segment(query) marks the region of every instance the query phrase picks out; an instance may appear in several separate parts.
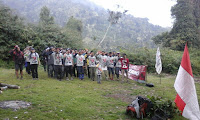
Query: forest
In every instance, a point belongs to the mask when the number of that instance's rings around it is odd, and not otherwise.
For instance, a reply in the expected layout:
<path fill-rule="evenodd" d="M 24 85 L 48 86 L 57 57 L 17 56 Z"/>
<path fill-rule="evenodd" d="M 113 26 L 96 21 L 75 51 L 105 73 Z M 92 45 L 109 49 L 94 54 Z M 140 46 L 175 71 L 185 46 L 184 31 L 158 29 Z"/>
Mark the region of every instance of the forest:
<path fill-rule="evenodd" d="M 23 49 L 27 46 L 34 46 L 40 54 L 47 46 L 53 46 L 67 48 L 87 48 L 91 50 L 105 50 L 126 52 L 133 64 L 139 64 L 148 65 L 148 72 L 155 72 L 154 68 L 155 62 L 155 55 L 157 46 L 161 47 L 161 51 L 163 63 L 163 71 L 166 73 L 170 73 L 175 74 L 179 66 L 183 48 L 187 41 L 192 52 L 191 55 L 192 66 L 196 75 L 200 74 L 200 60 L 198 56 L 200 56 L 199 50 L 200 44 L 200 26 L 199 0 L 194 0 L 190 1 L 186 0 L 177 0 L 177 4 L 171 8 L 172 16 L 175 20 L 173 28 L 164 28 L 149 23 L 147 18 L 137 18 L 129 14 L 122 16 L 118 23 L 111 26 L 105 39 L 99 48 L 96 48 L 97 44 L 101 41 L 109 23 L 108 19 L 109 15 L 108 11 L 97 5 L 96 5 L 88 0 L 81 1 L 73 0 L 60 0 L 60 2 L 56 2 L 55 0 L 42 0 L 38 1 L 28 0 L 30 1 L 22 0 L 15 1 L 13 0 L 1 0 L 0 5 L 0 40 L 1 46 L 0 50 L 1 66 L 9 66 L 8 62 L 11 62 L 11 58 L 8 53 L 16 43 Z"/>

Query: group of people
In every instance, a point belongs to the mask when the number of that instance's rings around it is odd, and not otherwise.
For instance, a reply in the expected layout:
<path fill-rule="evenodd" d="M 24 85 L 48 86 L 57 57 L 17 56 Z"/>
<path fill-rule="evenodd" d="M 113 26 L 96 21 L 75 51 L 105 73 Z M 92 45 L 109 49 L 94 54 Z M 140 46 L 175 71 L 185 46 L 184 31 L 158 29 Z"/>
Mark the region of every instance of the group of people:
<path fill-rule="evenodd" d="M 17 77 L 18 80 L 19 78 L 19 70 L 20 72 L 21 78 L 19 79 L 23 79 L 23 67 L 25 63 L 26 71 L 29 74 L 33 73 L 32 74 L 33 79 L 38 79 L 38 65 L 40 65 L 40 62 L 39 55 L 35 50 L 35 49 L 31 47 L 27 50 L 26 50 L 23 52 L 21 51 L 19 46 L 17 45 L 16 45 L 13 50 L 10 51 L 11 56 L 12 56 L 15 63 L 15 73 Z"/>
<path fill-rule="evenodd" d="M 69 48 L 65 49 L 59 48 L 49 47 L 44 50 L 42 54 L 44 70 L 47 71 L 49 77 L 55 78 L 61 81 L 66 75 L 66 80 L 73 80 L 73 77 L 77 77 L 81 80 L 83 80 L 85 75 L 93 81 L 98 80 L 96 81 L 100 84 L 102 79 L 108 80 L 108 79 L 112 80 L 117 79 L 115 80 L 120 80 L 119 74 L 121 70 L 122 76 L 122 82 L 124 82 L 125 76 L 126 73 L 126 81 L 128 82 L 129 59 L 126 56 L 126 54 L 120 55 L 120 52 L 110 52 L 108 53 L 104 51 L 99 51 L 96 53 L 83 49 L 84 50 L 71 49 Z M 23 63 L 25 63 L 26 71 L 29 74 L 33 73 L 32 74 L 33 79 L 38 79 L 38 65 L 40 65 L 40 61 L 39 56 L 37 52 L 35 52 L 35 49 L 31 47 L 26 48 L 23 53 L 20 49 L 16 44 L 15 48 L 9 53 L 12 55 L 15 62 L 15 66 L 16 74 L 17 78 L 19 78 L 18 71 L 19 69 L 21 74 L 21 80 L 23 77 Z"/>

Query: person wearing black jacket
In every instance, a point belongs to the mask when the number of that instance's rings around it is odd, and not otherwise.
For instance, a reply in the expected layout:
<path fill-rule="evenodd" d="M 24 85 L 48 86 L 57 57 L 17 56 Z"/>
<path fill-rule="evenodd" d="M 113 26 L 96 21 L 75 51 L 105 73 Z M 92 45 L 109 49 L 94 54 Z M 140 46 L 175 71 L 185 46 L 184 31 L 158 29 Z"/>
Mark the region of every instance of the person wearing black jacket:
<path fill-rule="evenodd" d="M 54 77 L 54 59 L 53 54 L 52 56 L 53 50 L 55 48 L 51 47 L 50 48 L 46 53 L 47 59 L 47 68 L 48 76 L 50 77 Z"/>
<path fill-rule="evenodd" d="M 49 47 L 45 49 L 42 53 L 42 64 L 45 72 L 47 69 L 47 53 L 50 48 Z"/>

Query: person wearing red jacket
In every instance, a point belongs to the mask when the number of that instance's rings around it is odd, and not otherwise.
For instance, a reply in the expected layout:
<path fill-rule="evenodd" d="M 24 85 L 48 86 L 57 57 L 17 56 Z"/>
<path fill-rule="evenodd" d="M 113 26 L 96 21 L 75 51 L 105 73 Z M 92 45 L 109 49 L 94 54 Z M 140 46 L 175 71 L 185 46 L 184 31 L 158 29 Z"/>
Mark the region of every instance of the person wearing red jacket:
<path fill-rule="evenodd" d="M 24 55 L 22 51 L 20 51 L 20 47 L 17 45 L 16 45 L 13 50 L 10 51 L 11 56 L 13 56 L 13 59 L 15 63 L 15 73 L 18 80 L 19 78 L 18 70 L 19 71 L 20 69 L 21 79 L 23 79 L 23 67 L 25 59 L 24 61 Z"/>
<path fill-rule="evenodd" d="M 126 74 L 127 81 L 128 83 L 128 78 L 129 64 L 129 60 L 126 55 L 127 54 L 123 54 L 123 58 L 121 58 L 121 64 L 122 78 L 122 82 L 124 82 L 124 74 Z"/>

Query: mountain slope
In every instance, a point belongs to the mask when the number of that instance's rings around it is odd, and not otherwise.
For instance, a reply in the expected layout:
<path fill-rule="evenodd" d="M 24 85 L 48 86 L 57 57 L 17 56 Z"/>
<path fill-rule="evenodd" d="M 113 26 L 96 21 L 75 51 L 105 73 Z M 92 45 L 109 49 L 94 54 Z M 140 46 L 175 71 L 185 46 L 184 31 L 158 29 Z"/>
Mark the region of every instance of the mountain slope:
<path fill-rule="evenodd" d="M 64 26 L 70 17 L 73 16 L 81 20 L 84 26 L 83 39 L 85 47 L 96 48 L 96 46 L 102 38 L 106 30 L 109 23 L 107 20 L 108 18 L 108 12 L 104 9 L 88 0 L 58 0 L 60 1 L 54 0 L 37 0 L 39 1 L 31 0 L 3 0 L 3 3 L 14 9 L 17 13 L 26 18 L 27 21 L 37 23 L 39 19 L 39 15 L 41 7 L 46 6 L 50 9 L 52 14 L 55 18 L 56 23 L 62 26 Z M 126 15 L 120 20 L 119 24 L 113 25 L 109 31 L 107 36 L 101 47 L 104 49 L 115 49 L 119 46 L 125 48 L 134 46 L 135 47 L 153 47 L 155 46 L 151 38 L 163 32 L 169 30 L 149 23 L 147 18 L 136 18 L 131 15 Z"/>

